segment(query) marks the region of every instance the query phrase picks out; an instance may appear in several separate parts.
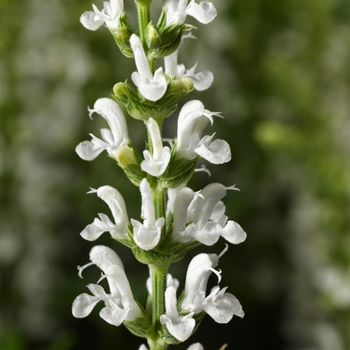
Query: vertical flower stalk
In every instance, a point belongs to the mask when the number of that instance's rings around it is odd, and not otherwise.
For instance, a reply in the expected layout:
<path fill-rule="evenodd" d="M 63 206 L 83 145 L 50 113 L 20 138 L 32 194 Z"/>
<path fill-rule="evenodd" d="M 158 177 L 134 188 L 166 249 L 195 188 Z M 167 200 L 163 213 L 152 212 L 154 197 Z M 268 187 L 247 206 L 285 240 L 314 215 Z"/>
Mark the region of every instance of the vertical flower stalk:
<path fill-rule="evenodd" d="M 98 245 L 90 250 L 90 263 L 78 268 L 80 278 L 85 267 L 94 265 L 103 272 L 97 283 L 88 283 L 89 293 L 81 293 L 73 302 L 72 313 L 75 318 L 87 317 L 100 301 L 104 305 L 98 315 L 111 326 L 124 326 L 133 334 L 143 338 L 148 345 L 142 344 L 138 350 L 163 350 L 187 340 L 195 331 L 206 313 L 217 323 L 228 323 L 234 316 L 243 317 L 244 313 L 241 305 L 236 297 L 218 285 L 222 279 L 222 271 L 217 268 L 228 246 L 219 255 L 200 253 L 193 258 L 188 267 L 183 291 L 179 290 L 180 282 L 168 273 L 170 265 L 180 260 L 194 248 L 202 245 L 213 246 L 222 238 L 232 244 L 242 243 L 247 235 L 239 224 L 227 217 L 223 200 L 230 190 L 238 190 L 234 185 L 225 185 L 213 182 L 197 192 L 186 185 L 196 172 L 196 162 L 201 158 L 214 165 L 222 164 L 231 161 L 231 151 L 228 143 L 211 135 L 204 135 L 206 127 L 213 124 L 216 117 L 222 117 L 220 112 L 209 112 L 200 100 L 190 100 L 175 113 L 182 100 L 194 89 L 200 91 L 207 89 L 212 85 L 214 74 L 209 71 L 195 73 L 197 62 L 190 70 L 177 63 L 185 40 L 194 37 L 188 30 L 195 28 L 187 24 L 188 18 L 194 18 L 202 24 L 210 24 L 218 14 L 212 3 L 205 1 L 198 3 L 194 0 L 165 0 L 157 24 L 152 24 L 150 10 L 151 0 L 135 0 L 138 23 L 138 34 L 134 31 L 124 10 L 123 0 L 112 0 L 104 2 L 102 11 L 94 4 L 93 11 L 86 11 L 79 19 L 85 28 L 94 31 L 105 25 L 114 37 L 117 45 L 123 55 L 134 60 L 135 69 L 131 76 L 132 83 L 122 82 L 115 84 L 112 98 L 99 98 L 89 112 L 90 119 L 95 112 L 104 118 L 109 127 L 100 129 L 101 138 L 90 134 L 92 140 L 80 142 L 75 151 L 82 160 L 92 161 L 104 151 L 120 167 L 132 184 L 138 186 L 141 200 L 140 220 L 128 217 L 127 206 L 136 198 L 124 198 L 120 192 L 110 185 L 104 185 L 87 193 L 94 193 L 108 205 L 113 219 L 102 212 L 82 230 L 81 235 L 88 242 L 96 241 L 105 231 L 109 233 L 114 245 L 122 244 L 131 249 L 136 260 L 148 267 L 150 274 L 145 289 L 148 293 L 147 304 L 143 306 L 135 300 L 122 260 L 110 247 Z M 142 121 L 147 130 L 148 137 L 143 150 L 136 149 L 128 132 L 127 122 L 129 117 Z M 177 116 L 177 132 L 173 139 L 162 139 L 162 127 L 164 118 Z M 208 279 L 214 274 L 217 278 L 217 285 L 207 292 Z M 187 350 L 203 350 L 201 343 L 194 343 Z M 101 286 L 103 280 L 107 281 L 108 289 Z"/>

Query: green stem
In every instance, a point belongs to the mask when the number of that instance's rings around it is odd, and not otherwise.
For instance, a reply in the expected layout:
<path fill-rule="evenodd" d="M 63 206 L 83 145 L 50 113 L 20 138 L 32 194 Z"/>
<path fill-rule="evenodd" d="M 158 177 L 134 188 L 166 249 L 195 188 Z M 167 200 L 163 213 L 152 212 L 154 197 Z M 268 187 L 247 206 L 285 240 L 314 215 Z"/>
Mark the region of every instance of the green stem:
<path fill-rule="evenodd" d="M 165 314 L 165 300 L 166 278 L 167 274 L 168 266 L 158 265 L 151 265 L 150 269 L 152 280 L 152 325 L 154 337 L 150 343 L 150 350 L 167 350 L 168 345 L 159 339 L 158 340 L 158 336 L 161 325 L 159 320 L 161 315 Z"/>
<path fill-rule="evenodd" d="M 150 3 L 151 1 L 146 0 L 142 1 L 140 0 L 136 0 L 138 17 L 140 39 L 145 50 L 146 48 L 146 36 L 145 38 L 146 32 L 146 28 L 150 21 Z"/>

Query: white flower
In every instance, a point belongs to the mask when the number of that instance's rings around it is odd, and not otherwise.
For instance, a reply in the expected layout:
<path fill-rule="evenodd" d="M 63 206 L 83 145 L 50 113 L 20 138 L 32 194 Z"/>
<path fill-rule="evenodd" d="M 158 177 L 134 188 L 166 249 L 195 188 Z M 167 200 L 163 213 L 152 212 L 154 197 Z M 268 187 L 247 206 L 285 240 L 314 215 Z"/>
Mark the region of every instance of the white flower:
<path fill-rule="evenodd" d="M 166 314 L 160 316 L 160 320 L 161 324 L 165 324 L 170 334 L 172 334 L 176 339 L 180 341 L 184 341 L 188 339 L 192 332 L 195 326 L 195 321 L 192 317 L 194 313 L 192 312 L 184 316 L 179 316 L 176 305 L 177 304 L 176 293 L 176 289 L 172 286 L 169 287 L 167 287 L 165 294 L 165 300 Z"/>
<path fill-rule="evenodd" d="M 227 190 L 237 190 L 236 186 L 226 187 L 219 183 L 212 183 L 207 186 L 196 196 L 194 198 L 188 207 L 186 221 L 191 223 L 187 226 L 182 234 L 185 237 L 191 237 L 208 246 L 215 244 L 221 236 L 229 242 L 233 244 L 238 244 L 244 241 L 247 236 L 239 224 L 230 220 L 228 222 L 228 217 L 224 215 L 225 207 L 220 201 L 226 194 Z"/>
<path fill-rule="evenodd" d="M 128 132 L 124 114 L 122 110 L 117 103 L 110 99 L 106 98 L 100 98 L 95 103 L 93 109 L 88 109 L 90 118 L 94 112 L 100 114 L 107 122 L 110 128 L 111 129 L 101 129 L 101 134 L 102 140 L 96 137 L 92 134 L 89 134 L 93 137 L 91 141 L 82 141 L 76 148 L 76 152 L 82 159 L 90 161 L 96 158 L 102 151 L 106 150 L 110 156 L 115 157 L 117 150 L 121 147 L 127 145 L 128 136 Z"/>
<path fill-rule="evenodd" d="M 159 176 L 163 174 L 170 160 L 170 151 L 169 147 L 163 147 L 162 141 L 158 124 L 153 118 L 149 118 L 146 124 L 151 140 L 152 150 L 152 155 L 148 150 L 144 150 L 143 154 L 145 159 L 140 165 L 142 170 L 153 176 Z"/>
<path fill-rule="evenodd" d="M 105 23 L 107 27 L 114 29 L 118 28 L 118 23 L 120 15 L 123 13 L 124 9 L 123 0 L 111 0 L 108 2 L 104 2 L 104 7 L 102 11 L 98 10 L 98 8 L 93 4 L 93 11 L 88 11 L 82 14 L 80 18 L 80 21 L 84 27 L 90 30 L 94 31 L 101 27 Z"/>
<path fill-rule="evenodd" d="M 187 220 L 187 216 L 188 208 L 194 197 L 195 193 L 189 188 L 185 187 L 178 192 L 174 202 L 174 207 L 173 236 L 172 236 L 174 241 L 187 242 L 193 238 L 189 235 L 186 235 L 185 232 Z"/>
<path fill-rule="evenodd" d="M 92 295 L 84 293 L 78 296 L 74 301 L 72 307 L 73 316 L 77 318 L 83 318 L 89 315 L 99 301 L 103 301 L 105 306 L 100 312 L 100 317 L 110 324 L 118 326 L 124 321 L 132 321 L 141 316 L 141 312 L 133 297 L 131 289 L 127 278 L 125 274 L 123 265 L 117 254 L 109 248 L 104 246 L 94 246 L 90 253 L 90 259 L 92 263 L 87 265 L 95 264 L 103 271 L 109 283 L 110 293 L 106 293 L 103 287 L 97 284 L 90 284 L 87 286 Z"/>
<path fill-rule="evenodd" d="M 199 155 L 201 157 L 214 164 L 221 164 L 231 160 L 231 153 L 229 144 L 223 140 L 218 140 L 212 141 L 214 135 L 201 137 L 202 132 L 209 122 L 213 123 L 212 115 L 220 116 L 220 112 L 211 112 L 205 109 L 203 104 L 198 100 L 193 100 L 186 103 L 181 109 L 178 120 L 177 137 L 177 150 L 180 154 L 189 159 L 193 159 Z"/>
<path fill-rule="evenodd" d="M 165 222 L 165 218 L 160 218 L 156 220 L 155 214 L 155 210 L 152 196 L 152 192 L 149 183 L 145 177 L 140 184 L 140 190 L 142 198 L 141 217 L 144 221 L 142 225 L 138 220 L 131 219 L 131 223 L 134 229 L 133 231 L 135 243 L 141 248 L 145 250 L 150 250 L 154 248 L 158 243 L 160 239 L 162 227 L 164 226 Z"/>
<path fill-rule="evenodd" d="M 183 311 L 198 313 L 203 310 L 209 314 L 217 323 L 227 323 L 232 319 L 233 315 L 243 317 L 244 313 L 238 300 L 231 294 L 225 292 L 226 288 L 221 289 L 217 286 L 213 287 L 210 294 L 206 297 L 206 291 L 208 279 L 213 271 L 218 277 L 219 283 L 221 279 L 219 272 L 214 269 L 218 264 L 219 258 L 224 254 L 225 250 L 219 255 L 213 254 L 200 254 L 194 257 L 190 263 L 187 271 L 185 287 L 184 298 L 181 307 Z"/>
<path fill-rule="evenodd" d="M 176 24 L 183 24 L 186 20 L 187 14 L 193 17 L 201 23 L 206 24 L 210 23 L 216 16 L 217 12 L 214 6 L 211 2 L 203 1 L 198 4 L 193 0 L 188 5 L 188 0 L 165 0 L 164 6 L 166 10 L 167 25 Z"/>
<path fill-rule="evenodd" d="M 115 223 L 110 220 L 106 214 L 99 213 L 99 219 L 97 218 L 94 219 L 93 223 L 89 224 L 80 234 L 83 238 L 89 241 L 95 240 L 104 232 L 110 232 L 111 236 L 115 238 L 121 238 L 126 237 L 126 230 L 128 222 L 128 217 L 126 209 L 124 200 L 120 193 L 117 190 L 110 186 L 102 186 L 96 190 L 92 190 L 88 193 L 97 193 L 98 197 L 105 201 L 108 205 L 112 213 Z"/>
<path fill-rule="evenodd" d="M 146 56 L 139 37 L 134 34 L 132 34 L 130 38 L 130 42 L 134 55 L 137 71 L 132 73 L 131 77 L 134 83 L 138 88 L 142 96 L 147 99 L 154 102 L 162 98 L 165 93 L 167 89 L 167 82 L 165 77 L 163 73 L 163 68 L 161 67 L 157 69 L 153 75 L 152 75 L 147 58 Z"/>
<path fill-rule="evenodd" d="M 196 343 L 192 344 L 190 347 L 189 346 L 187 350 L 204 350 L 203 346 L 199 343 Z M 139 350 L 148 350 L 148 349 L 143 343 L 139 348 Z"/>
<path fill-rule="evenodd" d="M 173 78 L 178 77 L 189 77 L 193 82 L 195 90 L 202 91 L 208 89 L 211 85 L 213 81 L 214 77 L 212 72 L 208 71 L 196 73 L 195 74 L 196 64 L 191 68 L 188 71 L 183 64 L 178 65 L 178 54 L 181 47 L 183 45 L 184 39 L 189 38 L 196 38 L 190 34 L 182 36 L 180 45 L 175 52 L 168 56 L 164 57 L 165 69 L 166 74 Z"/>

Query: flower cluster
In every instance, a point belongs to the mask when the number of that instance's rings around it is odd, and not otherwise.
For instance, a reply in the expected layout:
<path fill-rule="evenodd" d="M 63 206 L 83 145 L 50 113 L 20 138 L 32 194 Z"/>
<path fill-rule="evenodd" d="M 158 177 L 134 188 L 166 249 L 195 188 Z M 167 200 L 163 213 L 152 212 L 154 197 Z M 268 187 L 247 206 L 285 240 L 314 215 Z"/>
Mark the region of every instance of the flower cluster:
<path fill-rule="evenodd" d="M 131 74 L 132 85 L 127 82 L 115 84 L 113 98 L 101 98 L 96 101 L 92 109 L 88 108 L 90 119 L 95 112 L 105 119 L 109 127 L 100 130 L 100 138 L 90 133 L 92 140 L 81 142 L 76 148 L 76 153 L 84 160 L 91 161 L 104 151 L 119 165 L 133 185 L 139 186 L 141 201 L 141 220 L 129 218 L 124 198 L 115 187 L 107 185 L 92 189 L 87 193 L 96 193 L 109 207 L 113 220 L 108 215 L 101 213 L 80 234 L 86 241 L 95 241 L 105 232 L 109 232 L 111 238 L 130 248 L 138 261 L 149 266 L 150 276 L 146 283 L 148 294 L 147 309 L 134 299 L 121 259 L 111 248 L 99 245 L 91 248 L 89 264 L 79 268 L 79 276 L 87 266 L 95 265 L 103 272 L 99 282 L 87 286 L 91 294 L 84 293 L 78 296 L 73 303 L 73 315 L 78 318 L 86 317 L 101 300 L 104 304 L 99 316 L 110 324 L 116 326 L 123 324 L 133 333 L 146 339 L 150 349 L 166 349 L 169 344 L 176 344 L 187 340 L 206 313 L 219 323 L 228 323 L 234 315 L 244 317 L 243 309 L 236 297 L 217 284 L 207 293 L 208 279 L 213 272 L 221 282 L 221 271 L 216 269 L 228 245 L 220 255 L 202 253 L 195 256 L 189 264 L 183 292 L 177 297 L 180 282 L 167 273 L 170 264 L 182 259 L 186 253 L 202 244 L 212 246 L 222 237 L 231 244 L 238 244 L 246 240 L 246 234 L 239 224 L 225 216 L 225 206 L 222 200 L 229 190 L 238 190 L 235 185 L 225 186 L 219 183 L 211 183 L 196 193 L 186 185 L 196 170 L 197 159 L 202 158 L 213 164 L 222 164 L 231 161 L 231 148 L 226 141 L 214 138 L 215 134 L 203 135 L 205 128 L 214 123 L 214 117 L 221 117 L 221 113 L 208 111 L 200 100 L 191 100 L 184 104 L 178 113 L 177 134 L 167 144 L 162 136 L 162 125 L 164 119 L 175 113 L 179 102 L 194 89 L 201 91 L 210 87 L 213 81 L 213 74 L 208 71 L 195 73 L 196 65 L 189 69 L 178 63 L 179 52 L 186 39 L 195 38 L 189 31 L 195 27 L 186 24 L 187 16 L 191 16 L 203 24 L 209 24 L 216 16 L 216 9 L 212 3 L 205 1 L 198 3 L 193 0 L 165 0 L 157 26 L 150 21 L 150 0 L 136 0 L 139 23 L 139 36 L 135 33 L 125 13 L 122 0 L 109 0 L 101 11 L 93 4 L 93 11 L 84 12 L 79 21 L 89 30 L 96 30 L 104 24 L 109 29 L 122 53 L 135 61 L 136 70 Z M 137 150 L 129 137 L 126 118 L 121 104 L 130 117 L 143 121 L 148 135 L 147 148 L 141 153 Z M 203 346 L 198 343 L 191 345 L 188 350 L 202 350 Z M 160 58 L 164 59 L 164 67 L 155 68 L 155 62 Z M 109 287 L 107 292 L 99 283 L 106 279 Z M 139 350 L 147 349 L 144 344 Z"/>

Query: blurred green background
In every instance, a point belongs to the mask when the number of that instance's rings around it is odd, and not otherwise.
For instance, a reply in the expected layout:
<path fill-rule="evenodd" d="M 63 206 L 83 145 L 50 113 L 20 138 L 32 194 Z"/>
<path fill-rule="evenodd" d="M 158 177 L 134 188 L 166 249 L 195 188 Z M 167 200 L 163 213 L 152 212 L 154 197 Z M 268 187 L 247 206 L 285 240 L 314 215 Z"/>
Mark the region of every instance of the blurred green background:
<path fill-rule="evenodd" d="M 199 29 L 194 32 L 198 40 L 185 43 L 179 59 L 190 67 L 198 61 L 198 71 L 210 69 L 216 77 L 212 87 L 203 93 L 194 93 L 187 99 L 200 98 L 209 110 L 223 112 L 225 120 L 217 119 L 211 131 L 230 143 L 233 156 L 229 164 L 218 166 L 207 164 L 213 176 L 197 173 L 191 182 L 193 188 L 200 189 L 210 182 L 220 182 L 226 185 L 237 184 L 241 192 L 230 192 L 224 200 L 230 218 L 240 223 L 249 236 L 242 245 L 232 246 L 220 261 L 223 277 L 221 284 L 238 297 L 246 313 L 245 319 L 234 318 L 228 325 L 218 325 L 208 315 L 196 334 L 177 349 L 186 349 L 190 343 L 200 341 L 206 349 L 216 350 L 226 342 L 231 350 L 349 350 L 349 318 L 350 296 L 349 263 L 349 55 L 349 4 L 344 0 L 212 0 L 220 13 L 213 23 L 206 26 L 190 20 Z M 87 290 L 85 285 L 96 280 L 100 272 L 88 269 L 83 280 L 78 277 L 76 266 L 86 264 L 93 243 L 82 240 L 79 233 L 100 211 L 110 215 L 108 207 L 95 196 L 85 195 L 89 188 L 109 184 L 120 190 L 128 204 L 129 217 L 138 218 L 140 214 L 139 190 L 127 182 L 121 170 L 104 154 L 92 162 L 84 162 L 74 152 L 75 146 L 92 132 L 97 135 L 104 122 L 97 114 L 91 122 L 85 106 L 92 106 L 96 99 L 109 96 L 115 83 L 129 78 L 135 63 L 121 55 L 108 31 L 104 27 L 96 32 L 87 31 L 79 22 L 79 15 L 92 7 L 88 0 L 1 0 L 1 29 L 0 99 L 1 109 L 1 231 L 0 242 L 1 288 L 0 350 L 137 349 L 143 339 L 131 337 L 124 327 L 114 328 L 98 317 L 98 307 L 87 319 L 77 320 L 71 314 L 71 303 L 77 295 Z M 135 295 L 144 303 L 147 268 L 134 261 L 130 252 L 104 235 L 96 243 L 112 246 L 122 258 Z M 190 253 L 184 260 L 172 266 L 171 271 L 183 284 L 188 261 L 201 251 L 220 253 L 224 246 L 222 239 L 215 247 L 199 249 Z M 145 138 L 144 127 L 128 118 L 130 136 L 141 151 Z M 176 114 L 166 122 L 165 136 L 174 138 L 176 129 Z M 125 0 L 127 12 L 135 24 L 133 1 Z M 158 16 L 159 4 L 155 3 L 154 18 Z M 94 3 L 101 9 L 102 0 Z"/>

